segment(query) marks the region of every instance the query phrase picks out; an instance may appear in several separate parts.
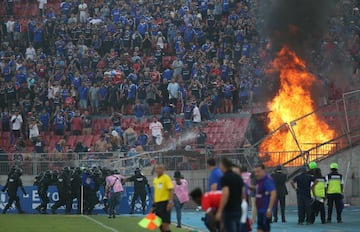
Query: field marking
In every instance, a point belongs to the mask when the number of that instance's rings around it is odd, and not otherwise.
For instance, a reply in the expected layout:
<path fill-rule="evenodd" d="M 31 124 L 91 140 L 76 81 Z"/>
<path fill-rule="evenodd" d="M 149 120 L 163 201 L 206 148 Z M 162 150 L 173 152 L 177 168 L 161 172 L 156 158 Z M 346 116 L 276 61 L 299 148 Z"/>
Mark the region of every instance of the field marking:
<path fill-rule="evenodd" d="M 93 222 L 99 225 L 105 229 L 109 230 L 113 232 L 120 232 L 117 229 L 110 227 L 99 221 L 93 218 L 86 215 L 82 215 L 83 218 L 84 216 L 84 218 Z"/>

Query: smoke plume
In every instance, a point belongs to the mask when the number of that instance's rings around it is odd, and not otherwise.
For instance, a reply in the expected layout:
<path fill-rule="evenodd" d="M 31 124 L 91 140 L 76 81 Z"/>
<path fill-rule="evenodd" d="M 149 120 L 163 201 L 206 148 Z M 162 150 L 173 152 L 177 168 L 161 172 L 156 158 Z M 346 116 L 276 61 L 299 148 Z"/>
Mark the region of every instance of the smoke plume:
<path fill-rule="evenodd" d="M 328 21 L 337 0 L 273 0 L 269 9 L 267 9 L 265 14 L 265 33 L 271 38 L 273 50 L 275 52 L 279 51 L 283 45 L 287 45 L 292 50 L 293 50 L 302 57 L 307 55 L 306 53 L 311 52 L 317 44 L 319 40 L 329 28 Z"/>

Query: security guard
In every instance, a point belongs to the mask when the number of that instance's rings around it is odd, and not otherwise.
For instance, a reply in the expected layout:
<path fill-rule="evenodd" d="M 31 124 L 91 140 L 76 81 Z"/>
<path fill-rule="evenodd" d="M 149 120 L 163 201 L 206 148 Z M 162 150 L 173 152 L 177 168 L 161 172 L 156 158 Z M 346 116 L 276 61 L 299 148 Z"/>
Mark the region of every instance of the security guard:
<path fill-rule="evenodd" d="M 15 205 L 17 209 L 20 214 L 23 214 L 24 212 L 21 208 L 20 201 L 19 197 L 17 195 L 17 191 L 19 187 L 20 187 L 24 195 L 28 195 L 27 194 L 23 186 L 21 178 L 20 178 L 22 174 L 22 170 L 18 167 L 15 171 L 13 170 L 10 172 L 6 184 L 2 190 L 4 193 L 7 189 L 9 200 L 7 204 L 3 210 L 3 214 L 6 214 L 7 210 L 10 208 L 14 201 L 15 201 Z"/>
<path fill-rule="evenodd" d="M 274 219 L 273 217 L 273 222 L 278 222 L 278 206 L 280 202 L 280 207 L 282 222 L 284 223 L 286 222 L 285 215 L 285 202 L 286 196 L 288 193 L 287 186 L 286 188 L 287 175 L 282 172 L 282 167 L 279 165 L 276 169 L 275 173 L 274 173 L 270 176 L 272 177 L 274 181 L 277 194 L 277 199 L 273 208 L 273 213 Z"/>
<path fill-rule="evenodd" d="M 326 193 L 328 201 L 328 216 L 327 223 L 331 223 L 332 212 L 334 203 L 335 203 L 335 205 L 337 216 L 337 221 L 338 223 L 342 223 L 342 219 L 341 215 L 342 211 L 343 187 L 343 179 L 342 175 L 338 173 L 338 164 L 336 163 L 332 163 L 331 162 L 330 167 L 331 172 L 326 177 Z"/>
<path fill-rule="evenodd" d="M 55 214 L 57 209 L 60 207 L 65 205 L 65 212 L 66 214 L 70 214 L 71 210 L 71 203 L 72 205 L 71 198 L 71 191 L 70 172 L 70 168 L 68 167 L 64 167 L 62 172 L 57 178 L 57 180 L 55 184 L 57 187 L 58 192 L 59 196 L 59 200 L 55 202 L 55 203 L 51 208 L 52 213 Z"/>
<path fill-rule="evenodd" d="M 50 170 L 47 170 L 44 174 L 38 177 L 34 184 L 38 186 L 38 192 L 41 202 L 41 203 L 36 209 L 39 213 L 46 214 L 47 204 L 50 202 L 48 196 L 47 197 L 48 188 L 52 183 L 52 174 Z"/>
<path fill-rule="evenodd" d="M 322 224 L 326 224 L 325 217 L 325 209 L 324 205 L 325 197 L 325 189 L 326 179 L 321 173 L 321 169 L 317 168 L 315 169 L 314 170 L 314 177 L 316 178 L 317 182 L 312 189 L 313 202 L 312 205 L 311 223 L 314 223 L 315 221 L 316 216 L 320 213 L 321 220 Z"/>
<path fill-rule="evenodd" d="M 297 194 L 298 214 L 298 223 L 299 225 L 303 225 L 306 219 L 306 224 L 311 224 L 311 185 L 312 181 L 315 185 L 317 182 L 313 175 L 309 174 L 306 169 L 306 166 L 305 166 L 300 169 L 302 173 L 294 178 L 291 182 L 291 186 L 295 189 Z M 295 186 L 296 183 L 296 188 Z"/>
<path fill-rule="evenodd" d="M 147 179 L 141 172 L 142 171 L 138 168 L 136 168 L 135 173 L 135 175 L 134 175 L 129 178 L 128 177 L 128 181 L 134 182 L 134 193 L 132 198 L 130 214 L 133 214 L 134 212 L 135 201 L 137 200 L 140 195 L 140 197 L 142 205 L 142 210 L 143 214 L 145 214 L 146 206 L 146 195 L 147 195 L 145 187 L 147 187 L 149 195 L 150 193 L 151 195 L 151 189 Z"/>

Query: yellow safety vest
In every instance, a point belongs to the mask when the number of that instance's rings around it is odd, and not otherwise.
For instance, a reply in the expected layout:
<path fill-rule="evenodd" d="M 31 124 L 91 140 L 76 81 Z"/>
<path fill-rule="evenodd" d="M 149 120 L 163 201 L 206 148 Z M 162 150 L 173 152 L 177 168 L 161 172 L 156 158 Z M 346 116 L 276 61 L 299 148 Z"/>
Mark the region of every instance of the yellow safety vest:
<path fill-rule="evenodd" d="M 315 197 L 318 197 L 325 198 L 325 185 L 326 179 L 324 177 L 320 177 L 316 179 L 318 180 L 317 184 L 314 187 L 314 193 Z"/>
<path fill-rule="evenodd" d="M 337 173 L 330 173 L 332 174 L 328 174 L 327 179 L 327 194 L 342 194 L 341 187 L 343 181 L 342 180 L 342 175 L 341 175 Z"/>

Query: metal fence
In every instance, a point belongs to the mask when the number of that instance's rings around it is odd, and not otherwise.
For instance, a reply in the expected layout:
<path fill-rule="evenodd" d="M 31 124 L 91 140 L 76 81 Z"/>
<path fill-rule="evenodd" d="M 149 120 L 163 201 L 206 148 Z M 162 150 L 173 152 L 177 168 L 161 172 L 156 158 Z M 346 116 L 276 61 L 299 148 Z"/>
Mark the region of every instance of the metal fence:
<path fill-rule="evenodd" d="M 11 165 L 16 165 L 22 168 L 25 174 L 34 175 L 49 169 L 61 169 L 65 166 L 69 166 L 74 167 L 78 166 L 82 167 L 101 166 L 119 170 L 125 175 L 131 173 L 137 167 L 145 169 L 151 174 L 155 163 L 163 163 L 168 170 L 206 170 L 206 161 L 211 157 L 218 159 L 226 157 L 233 161 L 234 163 L 242 166 L 246 166 L 251 168 L 254 163 L 263 162 L 271 166 L 281 164 L 289 166 L 299 166 L 314 160 L 320 160 L 330 155 L 354 145 L 360 144 L 360 90 L 344 94 L 342 99 L 323 107 L 318 110 L 293 121 L 288 124 L 286 123 L 252 146 L 247 148 L 216 150 L 216 151 L 205 148 L 192 151 L 161 151 L 149 152 L 130 157 L 125 157 L 125 153 L 121 152 L 101 153 L 88 152 L 84 153 L 60 153 L 55 154 L 49 153 L 44 154 L 28 153 L 0 154 L 0 174 L 7 174 Z M 293 151 L 259 151 L 258 146 L 266 139 L 279 133 L 283 133 L 289 130 L 293 132 L 295 127 L 307 122 L 314 115 L 325 123 L 336 132 L 332 138 L 320 144 L 313 143 L 302 139 L 301 135 L 297 133 L 290 133 L 295 142 L 298 143 L 298 149 Z"/>
<path fill-rule="evenodd" d="M 258 153 L 261 161 L 270 165 L 281 164 L 289 166 L 299 166 L 313 160 L 319 160 L 354 145 L 360 144 L 360 90 L 356 91 L 350 92 L 343 94 L 343 98 L 323 107 L 319 108 L 318 110 L 303 116 L 288 123 L 285 123 L 254 145 L 256 147 L 260 146 L 261 143 L 266 140 L 281 133 L 288 133 L 289 136 L 297 146 L 297 150 L 293 151 L 266 151 Z M 302 132 L 295 129 L 314 119 L 315 117 L 324 123 L 324 128 L 334 132 L 331 137 L 322 143 L 313 143 L 310 137 L 303 136 Z M 284 141 L 279 141 L 280 143 Z"/>
<path fill-rule="evenodd" d="M 223 157 L 228 158 L 238 165 L 244 166 L 248 166 L 257 161 L 257 156 L 256 152 L 250 148 L 244 148 L 231 153 L 226 150 L 218 150 L 215 155 L 211 152 L 207 152 L 205 148 L 193 151 L 185 151 L 181 150 L 175 151 L 163 151 L 142 153 L 131 157 L 124 157 L 124 154 L 120 152 L 102 153 L 96 153 L 92 152 L 84 153 L 66 153 L 58 154 L 48 153 L 44 154 L 30 153 L 0 154 L 0 175 L 6 175 L 9 171 L 12 165 L 16 165 L 23 169 L 24 174 L 31 175 L 36 175 L 41 172 L 48 170 L 61 170 L 64 166 L 75 167 L 84 167 L 89 168 L 95 166 L 99 166 L 119 170 L 122 174 L 127 175 L 132 174 L 135 169 L 139 167 L 148 175 L 154 174 L 154 165 L 161 162 L 167 170 L 180 170 L 185 171 L 190 170 L 194 171 L 207 169 L 207 159 L 214 157 L 219 160 Z"/>

